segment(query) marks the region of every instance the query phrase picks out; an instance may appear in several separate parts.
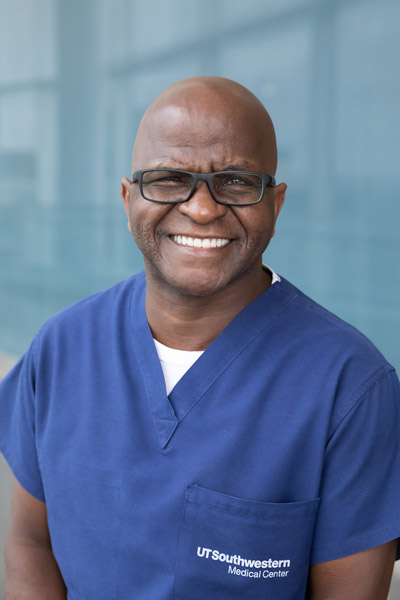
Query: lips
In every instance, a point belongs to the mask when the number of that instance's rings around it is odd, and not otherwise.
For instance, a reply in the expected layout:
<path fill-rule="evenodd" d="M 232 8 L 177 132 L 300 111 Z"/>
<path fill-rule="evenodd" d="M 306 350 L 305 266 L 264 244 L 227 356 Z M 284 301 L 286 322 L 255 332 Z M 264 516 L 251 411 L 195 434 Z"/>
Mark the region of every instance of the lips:
<path fill-rule="evenodd" d="M 214 248 L 223 247 L 229 244 L 230 240 L 226 238 L 209 237 L 205 238 L 191 237 L 192 236 L 181 235 L 172 235 L 171 238 L 173 241 L 179 245 L 192 247 L 197 248 Z"/>

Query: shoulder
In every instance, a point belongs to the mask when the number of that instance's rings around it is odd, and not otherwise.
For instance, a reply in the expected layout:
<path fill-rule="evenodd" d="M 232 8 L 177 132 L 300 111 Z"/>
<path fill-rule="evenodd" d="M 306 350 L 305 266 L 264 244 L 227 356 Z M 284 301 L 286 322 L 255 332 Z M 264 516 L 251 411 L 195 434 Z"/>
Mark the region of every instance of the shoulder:
<path fill-rule="evenodd" d="M 376 393 L 380 390 L 385 389 L 387 376 L 395 377 L 393 366 L 389 364 L 383 355 L 367 337 L 353 326 L 331 313 L 286 280 L 282 278 L 281 285 L 285 287 L 291 299 L 282 314 L 283 318 L 279 320 L 279 340 L 288 346 L 285 363 L 296 373 L 297 385 L 301 385 L 298 381 L 305 381 L 307 386 L 315 390 L 318 404 L 327 402 L 331 408 L 329 435 L 333 432 L 342 419 L 365 398 L 372 395 L 378 399 L 388 392 Z"/>
<path fill-rule="evenodd" d="M 127 320 L 133 288 L 145 285 L 144 273 L 142 272 L 128 279 L 118 283 L 107 289 L 95 293 L 67 307 L 47 320 L 38 331 L 34 341 L 36 347 L 41 349 L 51 346 L 63 347 L 75 344 L 76 347 L 105 340 L 118 328 L 123 328 L 123 323 Z"/>
<path fill-rule="evenodd" d="M 304 352 L 313 347 L 324 353 L 320 355 L 321 361 L 326 354 L 345 360 L 356 357 L 366 364 L 367 369 L 381 366 L 387 363 L 380 351 L 375 346 L 363 333 L 316 302 L 284 278 L 280 278 L 282 283 L 292 295 L 292 301 L 288 304 L 285 314 L 285 319 L 288 329 L 305 343 Z"/>

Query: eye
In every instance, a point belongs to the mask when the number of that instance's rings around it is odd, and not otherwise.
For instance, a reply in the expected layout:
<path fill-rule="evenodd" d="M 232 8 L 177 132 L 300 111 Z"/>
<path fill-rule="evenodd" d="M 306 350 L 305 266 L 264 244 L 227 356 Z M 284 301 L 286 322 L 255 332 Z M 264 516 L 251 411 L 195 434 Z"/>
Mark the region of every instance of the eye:
<path fill-rule="evenodd" d="M 249 182 L 248 182 L 244 179 L 242 177 L 236 176 L 234 177 L 232 177 L 226 181 L 225 185 L 249 185 Z"/>
<path fill-rule="evenodd" d="M 185 173 L 181 173 L 167 170 L 163 171 L 157 171 L 155 170 L 146 172 L 143 176 L 143 185 L 147 186 L 148 185 L 188 185 L 188 177 Z"/>
<path fill-rule="evenodd" d="M 179 176 L 175 175 L 168 175 L 166 176 L 161 176 L 154 179 L 154 182 L 162 182 L 173 181 L 171 182 L 181 181 L 181 179 Z"/>
<path fill-rule="evenodd" d="M 254 203 L 258 201 L 261 195 L 262 189 L 262 177 L 258 174 L 246 172 L 239 172 L 227 171 L 215 175 L 213 181 L 214 192 L 222 201 L 232 203 Z"/>
<path fill-rule="evenodd" d="M 244 175 L 234 174 L 227 174 L 220 180 L 219 185 L 225 187 L 239 187 L 243 188 L 248 187 L 253 187 L 255 183 L 251 181 L 250 178 Z"/>

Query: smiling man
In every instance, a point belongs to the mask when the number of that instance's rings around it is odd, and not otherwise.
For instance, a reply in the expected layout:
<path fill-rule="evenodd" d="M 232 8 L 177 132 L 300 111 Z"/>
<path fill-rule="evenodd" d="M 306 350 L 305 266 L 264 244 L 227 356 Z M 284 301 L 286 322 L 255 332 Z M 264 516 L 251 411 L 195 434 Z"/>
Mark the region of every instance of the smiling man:
<path fill-rule="evenodd" d="M 286 185 L 275 181 L 277 158 L 274 129 L 266 109 L 247 89 L 227 79 L 204 77 L 185 80 L 167 89 L 147 110 L 140 125 L 133 154 L 132 177 L 122 179 L 122 195 L 130 230 L 144 257 L 145 271 L 56 315 L 42 327 L 25 355 L 0 387 L 0 446 L 15 475 L 7 554 L 7 599 L 134 600 L 213 600 L 255 598 L 277 600 L 384 600 L 387 596 L 400 533 L 400 391 L 395 371 L 364 336 L 319 306 L 262 262 L 262 255 L 274 234 L 276 221 L 285 197 Z"/>

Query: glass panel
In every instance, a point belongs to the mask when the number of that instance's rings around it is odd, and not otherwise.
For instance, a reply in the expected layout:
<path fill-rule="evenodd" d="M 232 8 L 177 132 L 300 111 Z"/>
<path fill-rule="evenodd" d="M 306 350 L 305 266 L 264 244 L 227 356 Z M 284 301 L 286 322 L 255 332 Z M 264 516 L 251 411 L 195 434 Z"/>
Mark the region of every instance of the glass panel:
<path fill-rule="evenodd" d="M 222 26 L 234 24 L 244 25 L 242 23 L 256 21 L 263 17 L 272 17 L 284 13 L 286 17 L 291 17 L 293 11 L 298 7 L 302 8 L 310 2 L 310 0 L 267 0 L 248 0 L 244 2 L 241 0 L 221 0 L 218 4 L 220 13 L 222 16 Z"/>
<path fill-rule="evenodd" d="M 6 1 L 0 2 L 0 84 L 42 80 L 55 77 L 57 69 L 57 58 L 55 28 L 55 6 L 53 0 L 18 0 L 18 2 Z"/>

